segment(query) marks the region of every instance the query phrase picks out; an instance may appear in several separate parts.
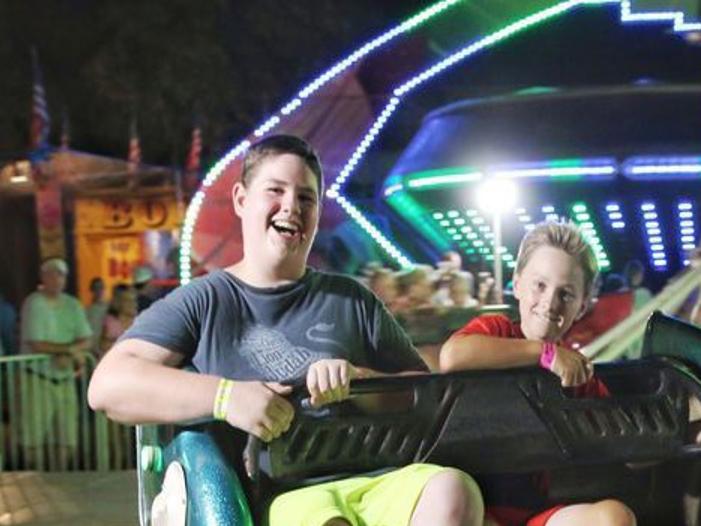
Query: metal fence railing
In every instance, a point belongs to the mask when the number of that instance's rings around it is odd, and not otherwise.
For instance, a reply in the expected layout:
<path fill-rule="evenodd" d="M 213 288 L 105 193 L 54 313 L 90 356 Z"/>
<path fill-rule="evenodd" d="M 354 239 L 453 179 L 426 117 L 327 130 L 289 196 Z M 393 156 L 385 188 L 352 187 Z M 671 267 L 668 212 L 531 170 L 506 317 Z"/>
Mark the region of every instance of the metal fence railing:
<path fill-rule="evenodd" d="M 121 469 L 133 469 L 135 465 L 134 430 L 132 426 L 126 426 L 109 421 L 103 414 L 93 412 L 87 405 L 87 386 L 97 361 L 91 356 L 87 357 L 86 365 L 73 375 L 66 378 L 55 375 L 51 356 L 37 354 L 0 357 L 0 470 L 94 470 L 103 471 Z"/>

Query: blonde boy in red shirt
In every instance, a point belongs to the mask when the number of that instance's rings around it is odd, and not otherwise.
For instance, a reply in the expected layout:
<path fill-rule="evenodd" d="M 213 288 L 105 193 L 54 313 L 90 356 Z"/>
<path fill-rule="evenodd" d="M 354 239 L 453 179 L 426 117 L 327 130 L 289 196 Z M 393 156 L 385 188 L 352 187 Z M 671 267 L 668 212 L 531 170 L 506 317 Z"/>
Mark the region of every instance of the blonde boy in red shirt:
<path fill-rule="evenodd" d="M 559 376 L 563 387 L 577 387 L 576 395 L 601 397 L 609 395 L 603 383 L 594 378 L 592 364 L 584 355 L 562 346 L 560 342 L 575 320 L 585 312 L 598 267 L 594 253 L 579 229 L 572 223 L 547 222 L 538 225 L 525 236 L 520 245 L 514 277 L 514 295 L 519 303 L 520 322 L 516 323 L 503 315 L 477 317 L 455 333 L 442 347 L 439 360 L 441 371 L 506 368 L 539 364 Z M 523 524 L 530 526 L 584 526 L 599 525 L 632 526 L 637 523 L 633 512 L 622 502 L 611 499 L 590 503 L 554 506 L 543 510 L 544 499 L 521 508 L 517 506 L 489 508 L 488 518 L 502 526 L 513 526 Z M 526 487 L 509 493 L 534 493 L 534 488 Z"/>

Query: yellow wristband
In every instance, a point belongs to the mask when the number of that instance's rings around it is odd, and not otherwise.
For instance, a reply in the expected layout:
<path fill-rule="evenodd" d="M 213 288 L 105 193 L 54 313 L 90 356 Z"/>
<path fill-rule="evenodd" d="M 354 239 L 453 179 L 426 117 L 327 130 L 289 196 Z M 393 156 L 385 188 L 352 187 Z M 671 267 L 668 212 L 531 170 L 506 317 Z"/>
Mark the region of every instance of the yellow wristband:
<path fill-rule="evenodd" d="M 234 381 L 223 377 L 219 382 L 213 405 L 213 417 L 217 420 L 226 420 L 227 412 Z"/>

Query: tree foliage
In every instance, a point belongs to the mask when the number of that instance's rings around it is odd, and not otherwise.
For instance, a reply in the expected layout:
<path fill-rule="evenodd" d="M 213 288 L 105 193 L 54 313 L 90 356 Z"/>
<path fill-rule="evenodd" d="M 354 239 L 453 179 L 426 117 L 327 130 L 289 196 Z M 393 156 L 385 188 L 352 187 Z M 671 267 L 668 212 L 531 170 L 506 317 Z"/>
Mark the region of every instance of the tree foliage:
<path fill-rule="evenodd" d="M 0 86 L 0 105 L 4 118 L 0 123 L 0 147 L 5 153 L 27 149 L 31 92 L 30 50 L 33 45 L 38 50 L 52 121 L 52 142 L 58 143 L 63 112 L 69 116 L 72 148 L 121 157 L 126 155 L 130 120 L 137 117 L 144 162 L 158 164 L 182 164 L 195 117 L 202 124 L 206 158 L 213 160 L 291 96 L 293 91 L 347 51 L 430 2 L 350 0 L 328 2 L 323 0 L 259 0 L 251 3 L 238 0 L 100 0 L 6 0 L 0 4 L 0 64 L 5 75 Z"/>

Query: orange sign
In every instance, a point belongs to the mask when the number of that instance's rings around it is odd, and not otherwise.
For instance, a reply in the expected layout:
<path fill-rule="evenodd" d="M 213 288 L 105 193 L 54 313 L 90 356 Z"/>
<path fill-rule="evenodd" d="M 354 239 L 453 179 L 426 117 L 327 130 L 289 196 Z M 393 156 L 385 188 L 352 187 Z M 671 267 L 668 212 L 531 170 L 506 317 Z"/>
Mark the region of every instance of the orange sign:
<path fill-rule="evenodd" d="M 88 288 L 90 280 L 98 275 L 103 278 L 109 291 L 116 283 L 130 283 L 132 267 L 143 263 L 149 255 L 144 245 L 144 234 L 149 231 L 176 231 L 180 228 L 181 217 L 175 199 L 171 197 L 150 197 L 126 199 L 108 199 L 92 198 L 76 199 L 75 204 L 75 234 L 76 260 L 78 267 L 79 294 L 82 301 L 88 303 L 90 296 Z"/>
<path fill-rule="evenodd" d="M 170 230 L 177 229 L 180 225 L 180 216 L 175 200 L 171 198 L 154 198 L 128 199 L 81 199 L 76 202 L 76 231 L 82 234 L 97 233 L 131 233 L 142 232 L 146 230 Z"/>
<path fill-rule="evenodd" d="M 103 241 L 102 256 L 101 275 L 106 282 L 130 282 L 133 267 L 141 263 L 142 259 L 142 254 L 140 238 L 136 236 L 125 236 L 127 237 L 110 238 Z"/>

